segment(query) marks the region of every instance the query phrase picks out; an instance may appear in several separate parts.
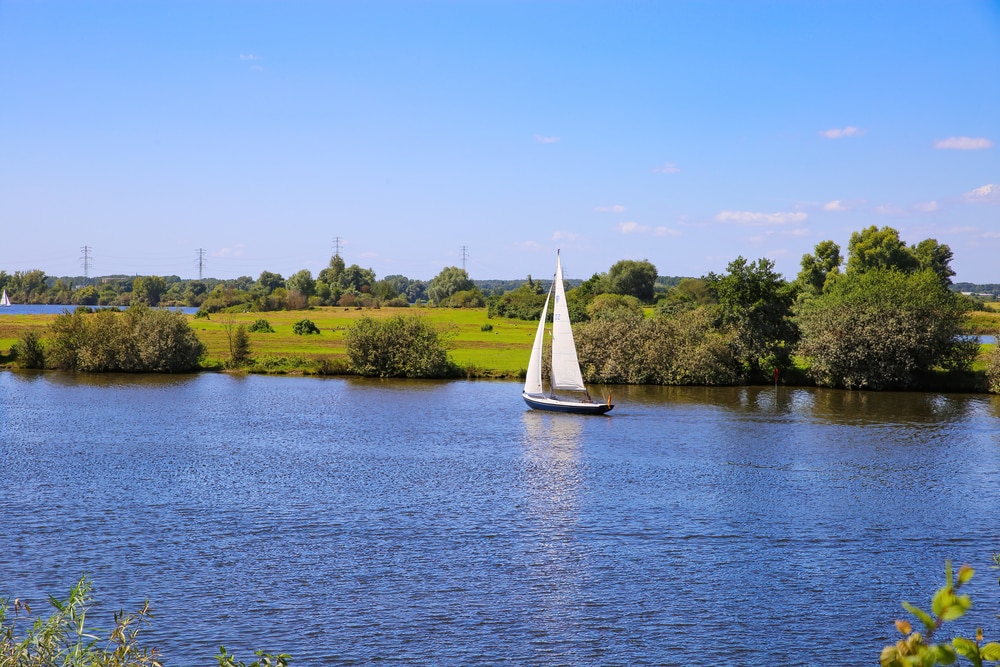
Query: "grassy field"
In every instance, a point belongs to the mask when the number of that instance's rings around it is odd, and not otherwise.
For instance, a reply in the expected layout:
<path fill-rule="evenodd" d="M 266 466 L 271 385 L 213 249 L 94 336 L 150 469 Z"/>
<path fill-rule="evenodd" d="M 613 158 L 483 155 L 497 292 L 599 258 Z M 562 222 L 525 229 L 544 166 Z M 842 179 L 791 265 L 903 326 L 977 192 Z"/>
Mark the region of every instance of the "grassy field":
<path fill-rule="evenodd" d="M 188 320 L 207 350 L 204 364 L 209 367 L 220 366 L 230 356 L 226 326 L 250 325 L 258 319 L 266 319 L 275 333 L 250 333 L 251 355 L 258 360 L 289 360 L 286 364 L 276 363 L 271 365 L 292 368 L 323 359 L 346 358 L 345 341 L 347 329 L 360 317 L 384 318 L 399 314 L 423 317 L 444 333 L 452 360 L 460 366 L 475 369 L 477 375 L 488 377 L 521 377 L 527 364 L 536 323 L 498 318 L 488 319 L 484 309 L 385 308 L 360 310 L 335 307 L 322 307 L 304 311 L 278 311 L 263 313 L 214 314 L 208 319 L 189 316 Z M 25 329 L 34 329 L 41 334 L 58 315 L 19 315 L 0 317 L 0 362 L 8 354 L 10 348 Z M 308 318 L 321 330 L 319 335 L 299 335 L 292 332 L 295 322 Z M 492 325 L 492 331 L 482 331 L 484 324 Z"/>
<path fill-rule="evenodd" d="M 220 368 L 229 356 L 227 326 L 250 325 L 258 319 L 266 319 L 275 333 L 250 333 L 251 354 L 259 367 L 288 372 L 308 370 L 324 359 L 346 359 L 345 340 L 347 329 L 360 317 L 384 318 L 399 314 L 424 317 L 446 336 L 452 361 L 479 377 L 515 378 L 523 377 L 536 326 L 534 322 L 500 318 L 488 319 L 485 309 L 389 308 L 361 310 L 352 308 L 323 307 L 305 311 L 278 311 L 263 313 L 214 314 L 209 319 L 188 316 L 189 322 L 207 349 L 204 366 Z M 34 329 L 41 335 L 57 315 L 19 315 L 0 317 L 0 364 L 9 363 L 9 349 L 25 329 Z M 971 313 L 968 331 L 980 334 L 994 334 L 1000 330 L 1000 312 L 980 312 Z M 292 332 L 295 322 L 310 319 L 321 330 L 319 335 L 297 335 Z M 980 370 L 986 365 L 981 356 L 975 368 Z M 487 323 L 493 327 L 489 332 L 481 330 Z"/>

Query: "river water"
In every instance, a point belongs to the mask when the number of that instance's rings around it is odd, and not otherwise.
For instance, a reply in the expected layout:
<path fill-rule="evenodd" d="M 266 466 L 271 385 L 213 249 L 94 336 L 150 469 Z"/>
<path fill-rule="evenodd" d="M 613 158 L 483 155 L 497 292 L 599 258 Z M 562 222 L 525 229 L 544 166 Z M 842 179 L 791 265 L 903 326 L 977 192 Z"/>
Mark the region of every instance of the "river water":
<path fill-rule="evenodd" d="M 971 634 L 981 624 L 990 640 L 1000 638 L 1000 593 L 990 554 L 1000 550 L 1000 398 L 990 396 L 847 392 L 800 388 L 699 388 L 613 387 L 616 409 L 605 418 L 528 412 L 515 382 L 399 382 L 255 376 L 91 376 L 2 372 L 0 384 L 0 595 L 32 599 L 37 612 L 48 594 L 64 595 L 83 572 L 91 576 L 99 604 L 90 617 L 109 625 L 111 610 L 136 608 L 149 597 L 156 619 L 146 637 L 169 665 L 210 665 L 221 643 L 248 663 L 255 648 L 291 653 L 297 665 L 875 665 L 882 646 L 894 639 L 902 599 L 925 606 L 943 577 L 944 560 L 975 565 L 973 613 L 946 634 Z"/>

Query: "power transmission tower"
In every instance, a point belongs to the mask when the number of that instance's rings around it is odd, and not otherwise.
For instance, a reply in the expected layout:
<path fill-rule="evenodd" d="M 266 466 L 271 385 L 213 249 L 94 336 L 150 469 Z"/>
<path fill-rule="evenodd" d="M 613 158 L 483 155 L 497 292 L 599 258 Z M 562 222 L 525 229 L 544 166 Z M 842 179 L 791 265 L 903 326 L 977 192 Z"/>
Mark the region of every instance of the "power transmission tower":
<path fill-rule="evenodd" d="M 462 268 L 464 272 L 466 269 L 466 261 L 468 257 L 468 247 L 464 245 L 461 246 Z"/>
<path fill-rule="evenodd" d="M 85 282 L 89 281 L 89 275 L 91 264 L 91 259 L 90 254 L 91 248 L 85 245 L 81 249 L 82 255 L 81 259 L 83 267 L 84 272 Z"/>
<path fill-rule="evenodd" d="M 334 256 L 340 256 L 340 250 L 342 238 L 337 235 L 334 239 Z"/>
<path fill-rule="evenodd" d="M 205 252 L 206 252 L 203 248 L 199 248 L 196 250 L 197 254 L 198 278 L 200 281 L 203 276 L 203 270 L 205 259 Z"/>

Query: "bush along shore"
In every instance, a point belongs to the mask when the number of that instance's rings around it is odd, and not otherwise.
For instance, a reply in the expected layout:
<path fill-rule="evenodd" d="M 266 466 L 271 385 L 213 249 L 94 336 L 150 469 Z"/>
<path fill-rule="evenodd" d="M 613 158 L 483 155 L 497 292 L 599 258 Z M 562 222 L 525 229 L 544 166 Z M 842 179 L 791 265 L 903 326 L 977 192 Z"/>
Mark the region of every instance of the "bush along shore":
<path fill-rule="evenodd" d="M 726 385 L 777 383 L 855 389 L 906 389 L 1000 393 L 1000 351 L 972 335 L 995 335 L 1000 329 L 1000 315 L 991 304 L 952 289 L 951 249 L 931 238 L 908 246 L 893 228 L 873 226 L 851 235 L 846 262 L 834 241 L 823 241 L 802 258 L 800 274 L 790 282 L 775 272 L 772 260 L 733 259 L 722 274 L 663 280 L 649 261 L 623 260 L 587 280 L 576 282 L 565 292 L 585 381 L 601 384 Z M 191 283 L 184 299 L 201 307 L 194 316 L 154 308 L 181 283 L 140 276 L 113 294 L 89 290 L 88 297 L 128 303 L 126 311 L 80 306 L 56 316 L 6 316 L 0 319 L 0 363 L 6 367 L 92 372 L 188 372 L 203 370 L 262 373 L 349 374 L 385 378 L 522 378 L 535 328 L 550 285 L 529 277 L 518 285 L 499 284 L 487 295 L 460 268 L 448 267 L 427 284 L 393 275 L 377 282 L 373 271 L 350 265 L 335 255 L 316 280 L 305 269 L 286 279 L 265 270 L 257 280 L 216 281 L 214 289 Z M 0 273 L 0 280 L 21 295 L 81 294 L 85 289 L 51 292 L 44 276 Z"/>
<path fill-rule="evenodd" d="M 5 316 L 0 322 L 0 363 L 4 368 L 47 369 L 82 372 L 184 373 L 202 371 L 314 375 L 354 375 L 385 378 L 523 378 L 535 322 L 488 316 L 486 309 L 402 308 L 363 309 L 324 308 L 276 313 L 219 313 L 206 318 L 137 306 L 124 311 L 79 309 L 58 315 Z M 720 313 L 707 307 L 658 315 L 650 310 L 615 310 L 575 326 L 576 340 L 586 381 L 603 384 L 723 385 L 772 383 L 872 389 L 903 389 L 1000 393 L 1000 352 L 995 345 L 938 332 L 938 347 L 945 353 L 933 355 L 934 330 L 926 324 L 923 338 L 909 346 L 903 339 L 891 340 L 883 332 L 898 315 L 883 311 L 871 312 L 865 339 L 854 344 L 818 335 L 809 339 L 819 350 L 813 357 L 778 347 L 750 363 L 746 355 L 752 353 L 738 326 L 719 326 Z"/>

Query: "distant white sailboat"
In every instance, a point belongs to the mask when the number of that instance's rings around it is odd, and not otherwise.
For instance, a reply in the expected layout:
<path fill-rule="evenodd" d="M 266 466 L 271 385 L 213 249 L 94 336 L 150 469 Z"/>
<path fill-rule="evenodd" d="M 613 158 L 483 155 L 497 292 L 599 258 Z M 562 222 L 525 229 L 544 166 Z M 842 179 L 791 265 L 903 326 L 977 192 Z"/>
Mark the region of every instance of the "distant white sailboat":
<path fill-rule="evenodd" d="M 614 407 L 610 402 L 610 396 L 606 403 L 595 402 L 591 398 L 583 382 L 573 335 L 565 293 L 560 255 L 557 251 L 556 275 L 545 302 L 531 352 L 522 397 L 532 409 L 587 414 L 604 414 Z M 553 303 L 553 314 L 551 376 L 549 394 L 544 392 L 542 374 L 542 356 L 545 327 L 550 299 Z M 557 389 L 584 393 L 582 397 L 570 398 L 554 394 Z"/>
<path fill-rule="evenodd" d="M 0 298 L 0 307 L 8 307 L 12 305 L 9 296 L 4 288 L 2 295 Z"/>

